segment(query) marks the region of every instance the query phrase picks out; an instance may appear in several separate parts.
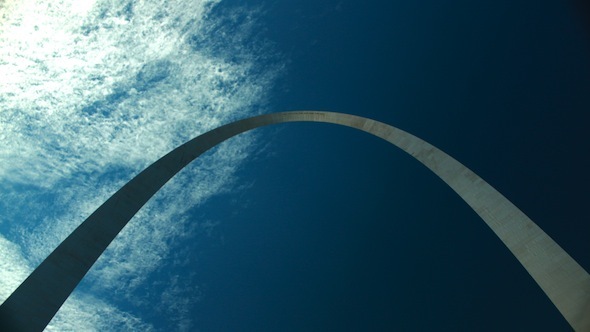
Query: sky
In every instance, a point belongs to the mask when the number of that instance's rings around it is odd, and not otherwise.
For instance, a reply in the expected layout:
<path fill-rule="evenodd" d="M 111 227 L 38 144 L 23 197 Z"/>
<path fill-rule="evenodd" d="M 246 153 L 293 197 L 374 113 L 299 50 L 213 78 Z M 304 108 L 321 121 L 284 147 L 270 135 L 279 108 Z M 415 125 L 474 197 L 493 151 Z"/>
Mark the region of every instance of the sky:
<path fill-rule="evenodd" d="M 0 2 L 0 301 L 4 300 L 59 242 L 125 182 L 174 147 L 203 132 L 244 117 L 287 110 L 314 109 L 356 114 L 388 123 L 428 141 L 462 162 L 511 200 L 588 271 L 590 267 L 590 221 L 587 213 L 590 142 L 587 129 L 590 118 L 590 24 L 574 2 L 505 0 L 399 1 L 271 1 L 72 1 L 10 0 Z M 439 179 L 403 152 L 367 134 L 329 124 L 293 123 L 260 129 L 235 137 L 196 160 L 161 190 L 121 232 L 48 326 L 47 331 L 327 331 L 473 331 L 572 330 L 514 257 L 470 208 Z"/>

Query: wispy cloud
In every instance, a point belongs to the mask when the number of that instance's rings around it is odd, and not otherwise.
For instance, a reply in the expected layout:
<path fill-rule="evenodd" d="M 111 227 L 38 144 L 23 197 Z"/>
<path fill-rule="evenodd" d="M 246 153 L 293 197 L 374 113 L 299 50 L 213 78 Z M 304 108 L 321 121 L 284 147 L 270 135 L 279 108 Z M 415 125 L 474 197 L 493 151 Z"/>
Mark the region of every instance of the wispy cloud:
<path fill-rule="evenodd" d="M 34 266 L 110 195 L 135 174 L 174 147 L 198 134 L 234 119 L 261 111 L 267 91 L 278 71 L 278 66 L 269 65 L 266 44 L 255 37 L 254 20 L 248 11 L 241 9 L 225 12 L 223 16 L 212 15 L 212 10 L 218 1 L 37 1 L 32 0 L 8 4 L 0 8 L 0 74 L 3 78 L 0 90 L 0 208 L 4 217 L 0 221 L 2 256 L 0 263 L 6 274 L 0 295 L 5 298 Z M 151 273 L 166 264 L 176 241 L 196 234 L 186 218 L 186 211 L 227 188 L 233 179 L 236 168 L 251 150 L 256 136 L 244 134 L 208 153 L 176 177 L 132 220 L 91 271 L 79 295 L 69 300 L 52 323 L 54 328 L 63 329 L 78 323 L 95 330 L 108 317 L 125 329 L 144 329 L 149 327 L 138 318 L 117 308 L 115 304 L 96 296 L 107 291 L 121 293 L 128 302 L 142 303 L 132 292 L 145 284 Z M 162 296 L 167 298 L 180 293 L 178 280 Z M 183 326 L 191 325 L 184 314 L 172 320 Z"/>
<path fill-rule="evenodd" d="M 61 309 L 46 330 L 51 331 L 91 331 L 120 330 L 134 330 L 149 331 L 154 329 L 149 325 L 143 322 L 139 318 L 124 312 L 92 295 L 76 292 Z M 28 275 L 32 270 L 27 259 L 23 255 L 18 246 L 4 238 L 0 235 L 0 278 L 0 301 L 4 301 Z"/>
<path fill-rule="evenodd" d="M 0 259 L 0 301 L 4 301 L 18 286 L 28 275 L 32 269 L 24 258 L 19 247 L 2 236 L 0 234 L 0 252 L 2 259 Z"/>

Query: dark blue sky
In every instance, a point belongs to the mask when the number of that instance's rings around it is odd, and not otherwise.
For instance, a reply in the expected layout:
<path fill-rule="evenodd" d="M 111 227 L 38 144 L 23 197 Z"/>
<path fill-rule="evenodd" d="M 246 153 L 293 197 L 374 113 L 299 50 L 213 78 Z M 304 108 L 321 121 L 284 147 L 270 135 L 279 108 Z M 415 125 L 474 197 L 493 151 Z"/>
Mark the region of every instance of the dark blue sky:
<path fill-rule="evenodd" d="M 566 331 L 571 329 L 532 279 L 476 214 L 433 174 L 397 149 L 377 139 L 351 129 L 319 124 L 290 124 L 256 131 L 269 145 L 239 172 L 245 188 L 207 201 L 207 212 L 195 212 L 198 217 L 223 221 L 207 243 L 196 244 L 197 281 L 203 285 L 202 300 L 195 306 L 196 323 L 204 331 L 358 331 L 362 330 L 513 331 Z M 590 266 L 590 224 L 587 212 L 590 141 L 587 137 L 590 105 L 590 39 L 579 14 L 561 1 L 302 1 L 261 1 L 260 34 L 272 43 L 283 61 L 288 60 L 286 71 L 273 94 L 269 112 L 300 109 L 318 109 L 357 114 L 386 122 L 421 137 L 458 159 L 509 198 L 588 270 Z M 217 10 L 238 5 L 253 5 L 243 1 L 222 4 Z"/>

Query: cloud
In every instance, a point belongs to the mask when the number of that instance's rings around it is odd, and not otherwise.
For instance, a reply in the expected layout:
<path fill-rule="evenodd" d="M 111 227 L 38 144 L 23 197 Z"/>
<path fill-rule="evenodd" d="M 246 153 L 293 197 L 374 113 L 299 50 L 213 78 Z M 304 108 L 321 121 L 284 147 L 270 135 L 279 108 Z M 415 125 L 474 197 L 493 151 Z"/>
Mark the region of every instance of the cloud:
<path fill-rule="evenodd" d="M 13 291 L 22 283 L 32 270 L 28 263 L 24 258 L 19 247 L 2 236 L 0 234 L 0 257 L 3 257 L 0 261 L 0 302 L 6 300 Z"/>
<path fill-rule="evenodd" d="M 74 293 L 62 307 L 48 326 L 45 331 L 154 331 L 154 327 L 150 324 L 143 321 L 140 318 L 123 311 L 112 305 L 91 295 L 83 293 Z"/>
<path fill-rule="evenodd" d="M 134 330 L 149 331 L 154 329 L 149 325 L 143 322 L 138 318 L 122 311 L 90 295 L 77 293 L 73 294 L 46 329 L 48 331 L 88 331 L 123 330 Z M 24 257 L 18 246 L 0 235 L 0 277 L 0 301 L 3 302 L 18 286 L 28 276 L 32 269 L 28 262 Z"/>
<path fill-rule="evenodd" d="M 0 75 L 3 79 L 0 89 L 0 208 L 4 217 L 0 222 L 3 255 L 0 263 L 6 273 L 1 296 L 14 286 L 84 219 L 132 176 L 184 141 L 231 120 L 261 112 L 265 104 L 265 93 L 281 69 L 268 54 L 269 46 L 255 35 L 255 22 L 249 10 L 237 9 L 214 12 L 217 1 L 39 1 L 33 0 L 7 4 L 0 9 Z M 102 321 L 91 319 L 97 315 L 111 320 L 126 330 L 150 328 L 141 318 L 118 309 L 126 304 L 153 303 L 159 294 L 146 299 L 136 295 L 138 288 L 145 287 L 151 274 L 166 265 L 177 240 L 194 236 L 196 231 L 185 213 L 214 195 L 227 190 L 234 180 L 237 167 L 247 158 L 256 141 L 256 135 L 248 134 L 239 136 L 209 152 L 174 178 L 142 209 L 101 257 L 81 287 L 81 293 L 69 299 L 52 324 L 54 329 L 63 329 L 84 323 L 84 328 L 101 330 Z M 180 287 L 176 281 L 162 294 L 181 294 Z M 190 325 L 183 316 L 171 320 L 181 325 Z M 122 294 L 115 302 L 105 297 L 106 293 Z"/>

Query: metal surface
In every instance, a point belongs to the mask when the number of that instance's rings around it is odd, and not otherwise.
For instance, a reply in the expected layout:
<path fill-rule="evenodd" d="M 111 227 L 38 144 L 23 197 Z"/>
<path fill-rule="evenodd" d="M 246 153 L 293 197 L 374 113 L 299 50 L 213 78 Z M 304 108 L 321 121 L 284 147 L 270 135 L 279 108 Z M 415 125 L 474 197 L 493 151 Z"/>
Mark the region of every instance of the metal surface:
<path fill-rule="evenodd" d="M 590 331 L 590 275 L 544 232 L 523 213 L 502 195 L 478 176 L 453 158 L 426 142 L 408 133 L 380 122 L 356 116 L 338 113 L 309 111 L 296 111 L 263 115 L 230 123 L 199 136 L 172 151 L 147 168 L 124 186 L 91 215 L 50 254 L 0 307 L 1 330 L 42 331 L 67 298 L 109 244 L 139 209 L 174 175 L 199 155 L 223 141 L 245 131 L 268 125 L 289 122 L 326 122 L 359 129 L 381 138 L 404 150 L 426 166 L 449 185 L 482 218 L 525 268 L 573 328 L 578 331 Z"/>

